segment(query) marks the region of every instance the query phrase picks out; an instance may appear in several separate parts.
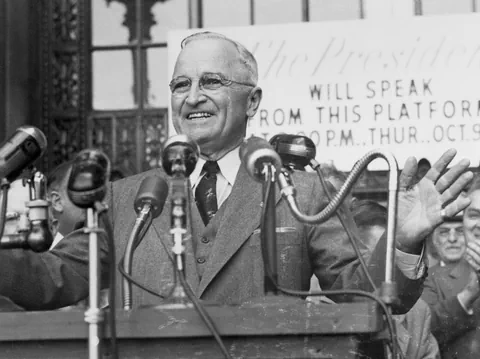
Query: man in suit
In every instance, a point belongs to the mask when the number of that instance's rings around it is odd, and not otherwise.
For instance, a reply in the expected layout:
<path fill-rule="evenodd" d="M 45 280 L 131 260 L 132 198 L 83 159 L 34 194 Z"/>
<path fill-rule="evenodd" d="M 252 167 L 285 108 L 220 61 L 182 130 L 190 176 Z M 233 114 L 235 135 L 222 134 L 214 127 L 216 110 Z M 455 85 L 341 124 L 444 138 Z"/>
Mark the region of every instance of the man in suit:
<path fill-rule="evenodd" d="M 263 264 L 261 255 L 259 227 L 262 203 L 262 186 L 250 178 L 239 159 L 239 146 L 245 138 L 247 121 L 256 114 L 263 92 L 257 85 L 258 75 L 257 65 L 253 55 L 240 44 L 219 34 L 200 33 L 184 39 L 170 85 L 172 117 L 175 128 L 198 143 L 202 155 L 191 175 L 191 195 L 198 203 L 190 202 L 189 238 L 186 242 L 186 275 L 188 283 L 199 298 L 223 304 L 237 304 L 263 295 Z M 416 169 L 416 159 L 410 158 L 405 164 L 400 180 L 401 189 L 398 209 L 396 281 L 399 287 L 400 304 L 396 309 L 402 313 L 411 308 L 421 293 L 426 266 L 421 255 L 425 236 L 441 222 L 444 215 L 453 215 L 468 205 L 468 200 L 457 196 L 472 177 L 467 160 L 463 160 L 446 171 L 456 152 L 449 149 L 417 185 L 412 183 Z M 284 201 L 278 195 L 276 208 L 279 284 L 290 289 L 308 290 L 312 273 L 316 274 L 323 289 L 356 288 L 371 290 L 340 222 L 333 217 L 321 225 L 307 225 L 297 221 Z M 35 292 L 45 307 L 57 305 L 65 300 L 87 294 L 85 258 L 72 258 L 69 253 L 72 240 L 66 236 L 54 250 L 37 259 L 29 253 L 15 253 L 14 259 L 0 252 L 0 268 L 5 278 L 0 279 L 0 293 L 16 295 L 28 309 L 28 294 Z M 134 276 L 158 293 L 167 293 L 172 286 L 174 273 L 170 258 L 172 242 L 170 236 L 170 198 L 168 198 L 162 214 L 154 220 L 136 251 L 133 266 Z M 149 176 L 167 177 L 160 168 L 117 181 L 110 186 L 108 199 L 110 220 L 113 225 L 117 258 L 121 257 L 136 216 L 133 210 L 133 201 L 143 179 Z M 293 174 L 299 206 L 306 214 L 318 213 L 327 203 L 323 190 L 314 174 L 299 171 Z M 382 281 L 385 265 L 385 240 L 381 240 L 369 256 L 369 267 L 377 286 Z M 158 298 L 135 287 L 133 295 L 133 306 L 161 303 Z M 25 266 L 25 261 L 44 281 L 32 281 L 33 274 L 5 269 Z M 20 285 L 14 289 L 9 285 L 14 277 Z M 84 243 L 79 238 L 74 247 L 83 249 Z M 76 287 L 66 287 L 74 282 Z"/>
<path fill-rule="evenodd" d="M 480 333 L 479 329 L 480 321 L 480 290 L 478 274 L 480 269 L 480 257 L 478 253 L 480 246 L 480 178 L 476 178 L 467 193 L 471 202 L 464 212 L 462 224 L 462 217 L 455 217 L 436 228 L 433 234 L 433 242 L 439 255 L 440 262 L 432 268 L 425 284 L 425 289 L 421 297 L 430 305 L 432 311 L 432 331 L 440 345 L 443 358 L 477 358 L 480 348 Z"/>

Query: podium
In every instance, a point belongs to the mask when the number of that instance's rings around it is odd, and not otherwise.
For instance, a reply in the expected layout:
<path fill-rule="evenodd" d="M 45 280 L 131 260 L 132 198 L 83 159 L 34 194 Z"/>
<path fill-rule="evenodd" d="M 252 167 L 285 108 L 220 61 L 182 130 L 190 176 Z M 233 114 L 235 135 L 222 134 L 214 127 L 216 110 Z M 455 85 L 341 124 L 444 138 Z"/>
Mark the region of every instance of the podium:
<path fill-rule="evenodd" d="M 238 306 L 204 305 L 207 311 L 215 323 L 226 347 L 234 358 L 250 359 L 287 358 L 377 358 L 381 350 L 376 350 L 376 354 L 370 354 L 374 347 L 381 348 L 381 341 L 371 339 L 384 329 L 383 317 L 375 303 L 367 302 L 336 304 L 317 304 L 296 300 L 284 302 L 253 302 Z M 116 310 L 117 342 L 120 358 L 172 359 L 177 358 L 223 358 L 217 344 L 194 308 L 175 309 L 161 306 L 135 309 L 131 311 Z M 74 309 L 42 312 L 20 312 L 0 313 L 0 358 L 46 359 L 88 358 L 88 326 L 84 321 L 84 311 Z M 103 346 L 104 358 L 109 358 L 108 327 Z"/>

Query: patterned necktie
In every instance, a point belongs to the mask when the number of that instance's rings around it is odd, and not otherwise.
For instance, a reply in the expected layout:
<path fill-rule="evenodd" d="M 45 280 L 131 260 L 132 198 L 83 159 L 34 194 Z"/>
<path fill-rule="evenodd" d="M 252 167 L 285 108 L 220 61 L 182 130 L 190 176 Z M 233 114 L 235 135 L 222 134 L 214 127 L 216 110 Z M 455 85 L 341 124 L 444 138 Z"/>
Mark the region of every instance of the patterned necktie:
<path fill-rule="evenodd" d="M 216 161 L 207 161 L 203 167 L 203 171 L 204 175 L 200 181 L 196 189 L 195 194 L 196 203 L 202 218 L 205 225 L 207 225 L 217 212 L 218 208 L 216 190 L 217 174 L 220 170 Z"/>

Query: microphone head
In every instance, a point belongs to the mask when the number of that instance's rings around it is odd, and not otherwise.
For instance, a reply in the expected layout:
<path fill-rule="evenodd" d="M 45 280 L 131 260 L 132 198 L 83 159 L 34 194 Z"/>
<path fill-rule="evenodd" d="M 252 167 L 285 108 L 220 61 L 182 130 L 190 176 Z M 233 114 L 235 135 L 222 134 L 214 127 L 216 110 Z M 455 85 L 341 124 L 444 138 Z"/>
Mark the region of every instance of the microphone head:
<path fill-rule="evenodd" d="M 239 154 L 243 165 L 250 176 L 258 181 L 264 181 L 264 176 L 263 171 L 265 165 L 270 164 L 274 166 L 278 174 L 282 166 L 281 158 L 271 145 L 264 139 L 257 137 L 251 137 L 244 140 L 239 149 Z"/>
<path fill-rule="evenodd" d="M 109 180 L 110 170 L 110 162 L 106 154 L 99 150 L 95 149 L 86 149 L 78 153 L 73 162 L 71 171 L 67 187 L 67 192 L 70 199 L 75 205 L 81 208 L 89 208 L 97 201 L 102 201 L 106 195 L 107 187 L 106 185 Z"/>
<path fill-rule="evenodd" d="M 26 168 L 31 165 L 44 154 L 47 148 L 47 139 L 43 132 L 37 128 L 32 126 L 20 126 L 11 137 L 0 145 L 0 178 L 5 178 L 12 183 L 22 172 Z"/>
<path fill-rule="evenodd" d="M 168 195 L 168 184 L 163 178 L 155 176 L 151 176 L 145 178 L 140 185 L 138 190 L 137 195 L 134 201 L 134 208 L 137 214 L 140 212 L 145 204 L 151 204 L 151 210 L 152 218 L 158 217 L 161 213 Z"/>
<path fill-rule="evenodd" d="M 47 147 L 47 140 L 45 134 L 39 129 L 33 126 L 21 126 L 16 130 L 22 132 L 32 137 L 35 141 L 39 148 L 41 152 L 40 156 L 43 155 Z"/>
<path fill-rule="evenodd" d="M 169 176 L 178 175 L 188 177 L 194 170 L 199 157 L 200 150 L 198 144 L 185 135 L 176 135 L 169 138 L 165 144 L 162 157 L 162 165 L 165 171 Z"/>
<path fill-rule="evenodd" d="M 310 161 L 316 157 L 316 147 L 312 140 L 306 136 L 287 134 L 277 134 L 271 138 L 269 142 L 279 155 L 285 167 L 290 167 L 295 169 L 304 170 L 306 166 L 310 164 Z"/>

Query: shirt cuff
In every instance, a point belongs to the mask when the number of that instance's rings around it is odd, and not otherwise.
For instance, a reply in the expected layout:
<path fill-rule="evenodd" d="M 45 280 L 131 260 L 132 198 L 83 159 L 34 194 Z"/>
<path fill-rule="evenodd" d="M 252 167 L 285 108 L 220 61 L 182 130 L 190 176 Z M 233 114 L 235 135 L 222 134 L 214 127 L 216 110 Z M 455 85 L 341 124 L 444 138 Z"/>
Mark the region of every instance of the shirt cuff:
<path fill-rule="evenodd" d="M 457 299 L 459 303 L 465 312 L 469 315 L 473 315 L 474 312 L 472 308 L 467 308 L 465 304 L 461 301 L 458 294 L 457 295 Z"/>
<path fill-rule="evenodd" d="M 423 245 L 422 250 L 420 255 L 411 254 L 395 249 L 395 254 L 398 267 L 408 279 L 417 279 L 421 278 L 424 274 L 426 267 L 424 261 L 425 245 Z"/>

